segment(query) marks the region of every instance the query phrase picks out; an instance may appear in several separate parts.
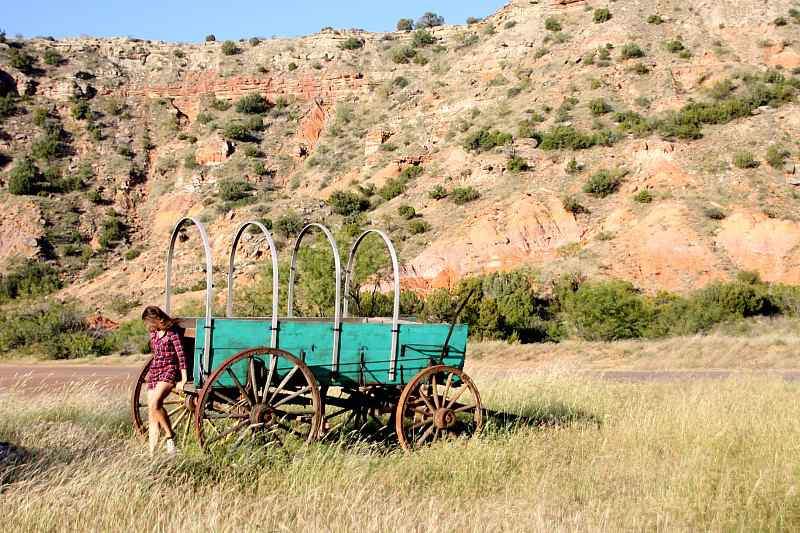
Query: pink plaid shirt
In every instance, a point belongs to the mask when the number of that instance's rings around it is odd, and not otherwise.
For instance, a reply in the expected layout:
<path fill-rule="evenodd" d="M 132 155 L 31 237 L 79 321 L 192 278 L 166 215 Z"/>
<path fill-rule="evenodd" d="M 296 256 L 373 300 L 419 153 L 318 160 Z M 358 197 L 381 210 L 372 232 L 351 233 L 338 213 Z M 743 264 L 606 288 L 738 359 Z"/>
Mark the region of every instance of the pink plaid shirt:
<path fill-rule="evenodd" d="M 162 337 L 158 338 L 158 332 L 150 332 L 151 345 L 153 356 L 148 373 L 148 388 L 152 390 L 158 382 L 165 382 L 175 384 L 180 380 L 180 370 L 187 368 L 185 356 L 181 343 L 180 336 L 174 328 L 170 328 Z"/>

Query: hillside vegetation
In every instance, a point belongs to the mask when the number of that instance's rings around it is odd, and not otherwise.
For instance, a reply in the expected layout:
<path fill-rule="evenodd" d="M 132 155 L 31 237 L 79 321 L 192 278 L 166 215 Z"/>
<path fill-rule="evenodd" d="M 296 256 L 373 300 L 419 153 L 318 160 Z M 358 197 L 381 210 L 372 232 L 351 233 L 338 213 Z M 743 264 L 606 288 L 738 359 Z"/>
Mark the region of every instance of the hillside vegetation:
<path fill-rule="evenodd" d="M 136 307 L 162 299 L 165 249 L 174 222 L 191 215 L 210 227 L 219 308 L 230 243 L 238 223 L 258 219 L 274 232 L 280 251 L 283 283 L 293 237 L 306 222 L 321 221 L 333 227 L 343 259 L 361 228 L 385 228 L 400 250 L 406 312 L 444 321 L 464 288 L 480 281 L 483 290 L 465 316 L 479 337 L 530 340 L 639 338 L 692 333 L 733 317 L 795 313 L 793 285 L 800 283 L 799 177 L 800 4 L 794 0 L 696 3 L 672 0 L 657 4 L 630 0 L 605 4 L 513 1 L 493 15 L 450 26 L 434 13 L 398 21 L 398 31 L 383 33 L 327 28 L 309 37 L 218 41 L 210 34 L 201 45 L 127 39 L 0 38 L 0 260 L 0 300 L 9 306 L 8 322 L 47 293 L 116 319 L 134 317 Z M 236 283 L 238 313 L 271 313 L 266 239 L 249 231 L 240 244 Z M 332 303 L 332 259 L 323 240 L 312 240 L 300 256 L 298 312 L 308 315 L 329 314 Z M 180 237 L 174 284 L 178 309 L 194 310 L 204 287 L 202 245 L 190 227 Z M 360 314 L 386 314 L 387 256 L 376 239 L 358 263 L 356 299 Z M 604 301 L 624 302 L 625 328 L 600 324 L 608 316 Z M 104 351 L 81 325 L 61 329 L 83 347 Z M 18 333 L 13 346 L 36 345 L 39 341 Z M 569 299 L 557 288 L 573 278 Z"/>

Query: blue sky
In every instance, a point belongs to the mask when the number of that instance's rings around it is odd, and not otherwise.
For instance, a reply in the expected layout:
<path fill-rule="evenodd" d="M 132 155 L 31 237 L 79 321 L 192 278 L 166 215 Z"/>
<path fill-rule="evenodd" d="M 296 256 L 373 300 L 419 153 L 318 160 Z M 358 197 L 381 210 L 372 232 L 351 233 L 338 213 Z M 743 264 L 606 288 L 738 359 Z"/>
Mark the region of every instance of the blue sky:
<path fill-rule="evenodd" d="M 211 32 L 220 40 L 252 37 L 293 36 L 314 33 L 326 26 L 337 28 L 360 28 L 371 31 L 392 31 L 399 18 L 416 18 L 428 10 L 444 16 L 447 23 L 463 23 L 468 16 L 481 17 L 489 15 L 505 4 L 507 0 L 407 0 L 402 2 L 339 0 L 276 1 L 164 0 L 23 0 L 19 1 L 1 0 L 4 5 L 0 11 L 0 28 L 10 35 L 67 37 L 85 35 L 104 37 L 111 36 L 124 36 L 182 42 L 198 42 Z"/>

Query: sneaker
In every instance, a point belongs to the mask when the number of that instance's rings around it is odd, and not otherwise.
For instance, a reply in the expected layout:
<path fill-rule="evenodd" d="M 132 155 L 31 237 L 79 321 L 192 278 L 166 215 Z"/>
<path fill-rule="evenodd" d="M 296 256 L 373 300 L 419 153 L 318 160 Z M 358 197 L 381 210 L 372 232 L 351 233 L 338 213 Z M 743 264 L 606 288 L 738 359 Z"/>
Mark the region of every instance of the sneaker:
<path fill-rule="evenodd" d="M 169 456 L 174 456 L 176 453 L 176 447 L 174 441 L 174 439 L 170 438 L 168 438 L 165 443 L 166 451 Z"/>

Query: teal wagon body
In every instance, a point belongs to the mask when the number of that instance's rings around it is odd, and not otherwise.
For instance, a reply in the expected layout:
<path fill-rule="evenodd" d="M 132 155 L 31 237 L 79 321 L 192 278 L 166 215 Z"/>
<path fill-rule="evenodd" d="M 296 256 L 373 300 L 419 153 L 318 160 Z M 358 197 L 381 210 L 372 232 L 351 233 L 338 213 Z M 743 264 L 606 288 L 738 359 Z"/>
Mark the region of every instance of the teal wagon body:
<path fill-rule="evenodd" d="M 178 236 L 187 225 L 197 226 L 205 253 L 206 288 L 205 317 L 180 318 L 186 351 L 191 354 L 192 388 L 172 393 L 179 397 L 169 405 L 177 405 L 168 415 L 179 413 L 178 420 L 192 421 L 201 446 L 238 445 L 245 437 L 261 441 L 276 437 L 284 447 L 291 437 L 307 442 L 334 434 L 338 428 L 377 426 L 383 433 L 394 431 L 404 449 L 435 440 L 445 435 L 471 434 L 480 429 L 482 408 L 476 386 L 463 371 L 467 346 L 468 327 L 455 321 L 460 310 L 455 312 L 452 323 L 424 323 L 400 317 L 400 286 L 398 257 L 388 235 L 378 230 L 366 230 L 353 243 L 344 272 L 334 237 L 326 227 L 315 223 L 306 225 L 295 240 L 289 273 L 286 314 L 279 315 L 279 272 L 276 246 L 268 229 L 257 221 L 241 223 L 234 236 L 228 265 L 226 317 L 213 317 L 213 263 L 208 235 L 201 222 L 185 217 L 174 226 L 167 255 L 165 311 L 170 314 L 173 255 Z M 329 242 L 334 259 L 335 295 L 333 318 L 304 318 L 293 316 L 293 297 L 298 251 L 304 237 L 313 230 L 320 230 Z M 266 238 L 272 260 L 272 315 L 264 318 L 233 317 L 233 292 L 236 248 L 245 230 L 254 225 Z M 371 235 L 382 238 L 391 257 L 394 295 L 392 317 L 362 318 L 350 316 L 348 307 L 356 254 L 360 244 Z M 141 371 L 132 396 L 134 426 L 142 434 L 146 429 L 142 392 L 150 362 Z"/>
<path fill-rule="evenodd" d="M 392 340 L 391 324 L 370 319 L 347 319 L 341 324 L 338 369 L 334 371 L 332 361 L 333 327 L 330 321 L 306 319 L 280 319 L 276 347 L 289 352 L 301 359 L 312 371 L 321 387 L 330 386 L 404 385 L 423 369 L 434 364 L 463 368 L 467 341 L 467 325 L 454 326 L 446 351 L 441 343 L 447 338 L 450 325 L 403 322 L 399 324 L 396 370 L 391 372 L 390 348 Z M 198 384 L 203 386 L 203 374 L 210 373 L 230 357 L 246 349 L 258 346 L 272 346 L 271 319 L 234 319 L 212 319 L 210 359 L 204 360 L 205 346 L 203 337 L 199 336 L 195 345 L 193 369 L 203 369 L 196 378 Z M 196 331 L 203 331 L 206 323 L 205 319 L 197 319 Z M 225 377 L 218 383 L 222 386 L 233 386 L 232 378 Z M 235 371 L 242 379 L 246 376 L 247 369 L 240 365 Z"/>

